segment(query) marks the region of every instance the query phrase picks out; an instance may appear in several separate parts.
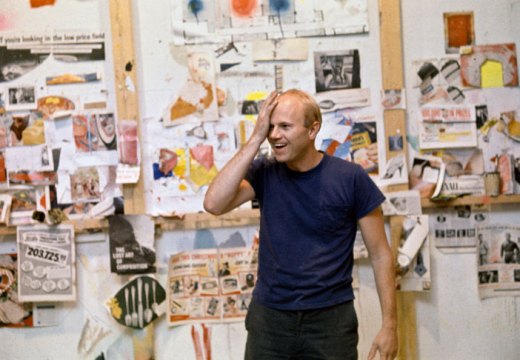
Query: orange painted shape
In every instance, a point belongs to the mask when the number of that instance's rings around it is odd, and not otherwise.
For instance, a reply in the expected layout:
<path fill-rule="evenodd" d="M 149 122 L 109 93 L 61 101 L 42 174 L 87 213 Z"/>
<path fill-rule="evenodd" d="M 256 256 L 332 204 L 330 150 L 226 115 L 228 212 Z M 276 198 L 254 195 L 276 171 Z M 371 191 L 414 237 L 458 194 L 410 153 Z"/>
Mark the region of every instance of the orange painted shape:
<path fill-rule="evenodd" d="M 50 6 L 54 5 L 56 0 L 30 0 L 30 6 L 33 8 L 35 8 L 50 5 Z"/>
<path fill-rule="evenodd" d="M 251 16 L 256 6 L 257 0 L 232 0 L 231 3 L 231 7 L 232 9 L 237 15 L 242 16 Z"/>

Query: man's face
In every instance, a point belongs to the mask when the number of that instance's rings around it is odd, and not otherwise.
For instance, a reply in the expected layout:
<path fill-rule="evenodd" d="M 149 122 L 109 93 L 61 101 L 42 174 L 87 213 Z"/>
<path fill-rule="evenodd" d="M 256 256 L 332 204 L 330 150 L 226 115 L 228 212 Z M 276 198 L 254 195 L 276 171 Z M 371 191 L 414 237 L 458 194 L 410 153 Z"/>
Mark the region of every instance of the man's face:
<path fill-rule="evenodd" d="M 304 165 L 303 161 L 312 148 L 314 150 L 314 140 L 316 132 L 304 126 L 304 107 L 298 98 L 288 95 L 280 97 L 278 104 L 272 114 L 270 121 L 270 128 L 268 136 L 269 141 L 273 150 L 273 153 L 277 161 L 286 163 L 291 169 L 298 169 L 298 165 Z"/>

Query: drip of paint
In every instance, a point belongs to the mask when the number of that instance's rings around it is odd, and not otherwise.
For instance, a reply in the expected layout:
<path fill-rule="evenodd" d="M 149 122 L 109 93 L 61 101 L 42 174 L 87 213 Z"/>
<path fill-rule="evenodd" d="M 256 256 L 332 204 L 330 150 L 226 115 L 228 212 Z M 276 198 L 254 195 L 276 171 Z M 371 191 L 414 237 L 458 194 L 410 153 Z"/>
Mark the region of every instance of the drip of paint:
<path fill-rule="evenodd" d="M 282 37 L 284 37 L 284 33 L 282 23 L 281 13 L 286 11 L 290 9 L 290 0 L 269 0 L 269 4 L 271 11 L 276 13 L 278 18 L 280 30 L 281 31 Z"/>
<path fill-rule="evenodd" d="M 239 16 L 252 16 L 255 8 L 256 8 L 257 2 L 256 0 L 233 0 L 231 4 L 232 10 Z"/>
<path fill-rule="evenodd" d="M 283 12 L 289 10 L 290 6 L 290 1 L 288 0 L 269 0 L 269 5 L 271 10 L 278 13 Z"/>

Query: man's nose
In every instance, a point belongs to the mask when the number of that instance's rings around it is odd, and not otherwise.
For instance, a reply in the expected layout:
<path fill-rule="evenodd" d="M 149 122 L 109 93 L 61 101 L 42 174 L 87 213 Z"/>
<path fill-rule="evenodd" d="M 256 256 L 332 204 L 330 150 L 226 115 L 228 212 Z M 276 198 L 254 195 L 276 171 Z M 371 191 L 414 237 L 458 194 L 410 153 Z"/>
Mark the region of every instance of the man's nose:
<path fill-rule="evenodd" d="M 279 132 L 277 127 L 275 126 L 274 126 L 270 128 L 269 133 L 269 137 L 272 138 L 278 138 L 279 136 Z"/>

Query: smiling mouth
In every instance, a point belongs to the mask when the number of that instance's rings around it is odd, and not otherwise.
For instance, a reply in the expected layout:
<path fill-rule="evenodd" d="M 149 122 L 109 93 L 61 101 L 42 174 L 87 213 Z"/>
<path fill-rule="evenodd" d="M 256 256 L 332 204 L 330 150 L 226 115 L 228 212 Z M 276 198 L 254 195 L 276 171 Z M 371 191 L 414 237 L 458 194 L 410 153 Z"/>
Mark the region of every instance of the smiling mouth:
<path fill-rule="evenodd" d="M 274 144 L 271 146 L 275 149 L 281 149 L 287 146 L 287 144 Z"/>

